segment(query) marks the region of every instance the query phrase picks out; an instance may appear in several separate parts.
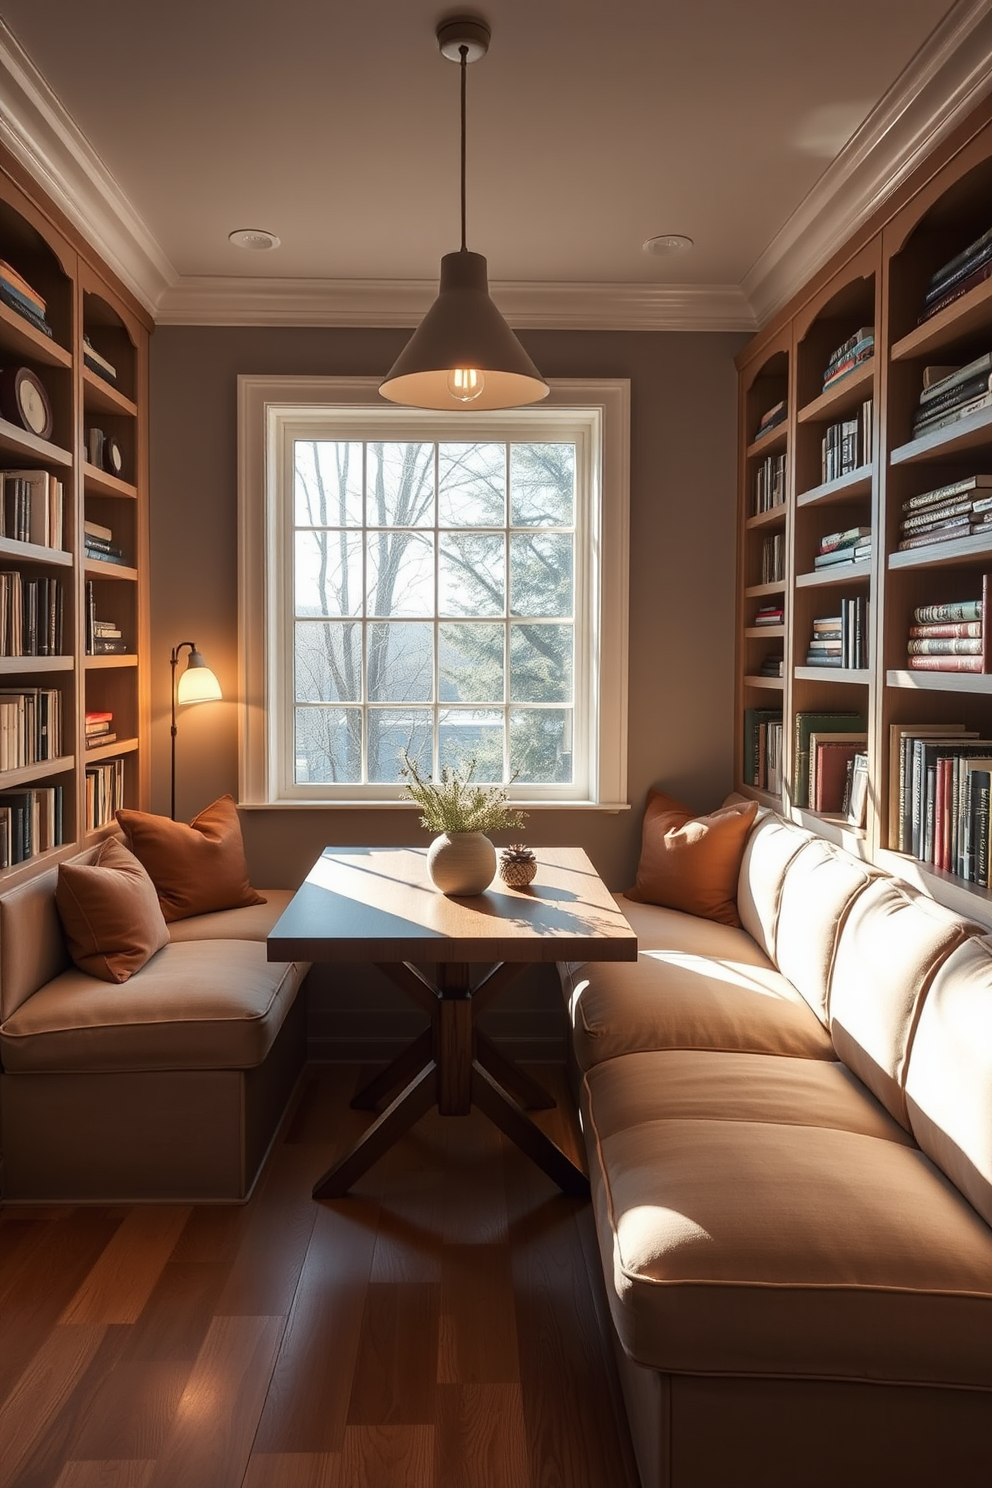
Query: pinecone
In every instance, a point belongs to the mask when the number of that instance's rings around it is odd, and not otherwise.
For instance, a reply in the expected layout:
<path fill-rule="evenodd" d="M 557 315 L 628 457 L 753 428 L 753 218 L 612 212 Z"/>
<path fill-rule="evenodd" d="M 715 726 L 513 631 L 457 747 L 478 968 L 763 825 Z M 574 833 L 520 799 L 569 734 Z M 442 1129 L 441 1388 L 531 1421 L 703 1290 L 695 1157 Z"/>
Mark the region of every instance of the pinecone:
<path fill-rule="evenodd" d="M 537 865 L 534 852 L 524 844 L 512 844 L 500 851 L 499 876 L 509 887 L 522 888 L 530 884 L 536 875 Z"/>

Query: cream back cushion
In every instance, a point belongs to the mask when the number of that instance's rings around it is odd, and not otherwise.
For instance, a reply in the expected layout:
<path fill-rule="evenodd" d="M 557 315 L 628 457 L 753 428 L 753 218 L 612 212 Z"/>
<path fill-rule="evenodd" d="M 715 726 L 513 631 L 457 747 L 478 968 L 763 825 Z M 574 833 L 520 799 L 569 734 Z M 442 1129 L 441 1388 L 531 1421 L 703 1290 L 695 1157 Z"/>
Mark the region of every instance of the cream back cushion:
<path fill-rule="evenodd" d="M 802 848 L 814 840 L 811 833 L 787 822 L 778 815 L 768 813 L 759 818 L 750 833 L 746 844 L 739 874 L 737 905 L 740 922 L 768 957 L 774 959 L 775 938 L 785 872 L 788 866 Z"/>
<path fill-rule="evenodd" d="M 773 958 L 781 972 L 790 980 L 822 1022 L 827 1025 L 829 986 L 835 951 L 841 929 L 854 901 L 879 874 L 858 860 L 818 838 L 805 845 L 787 865 L 783 879 Z"/>
<path fill-rule="evenodd" d="M 907 1064 L 906 1094 L 910 1128 L 923 1151 L 937 1164 L 987 1222 L 992 1226 L 992 952 L 988 940 L 971 938 L 954 950 L 937 971 L 922 1007 Z"/>
<path fill-rule="evenodd" d="M 837 1054 L 903 1126 L 909 1127 L 903 1088 L 908 1051 L 923 998 L 942 962 L 976 929 L 951 911 L 907 890 L 893 880 L 875 879 L 854 901 L 840 932 L 830 984 L 829 1006 L 831 1035 Z"/>

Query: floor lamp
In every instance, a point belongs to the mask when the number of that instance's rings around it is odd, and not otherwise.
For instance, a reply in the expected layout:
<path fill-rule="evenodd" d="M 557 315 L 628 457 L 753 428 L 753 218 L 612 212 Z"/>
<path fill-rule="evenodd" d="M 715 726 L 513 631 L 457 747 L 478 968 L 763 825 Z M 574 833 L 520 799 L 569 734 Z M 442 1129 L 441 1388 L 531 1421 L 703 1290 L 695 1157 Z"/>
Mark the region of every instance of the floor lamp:
<path fill-rule="evenodd" d="M 176 763 L 177 707 L 222 699 L 222 692 L 216 677 L 193 642 L 184 640 L 171 650 L 171 819 L 176 820 Z M 189 653 L 185 668 L 176 680 L 181 651 L 188 649 Z"/>

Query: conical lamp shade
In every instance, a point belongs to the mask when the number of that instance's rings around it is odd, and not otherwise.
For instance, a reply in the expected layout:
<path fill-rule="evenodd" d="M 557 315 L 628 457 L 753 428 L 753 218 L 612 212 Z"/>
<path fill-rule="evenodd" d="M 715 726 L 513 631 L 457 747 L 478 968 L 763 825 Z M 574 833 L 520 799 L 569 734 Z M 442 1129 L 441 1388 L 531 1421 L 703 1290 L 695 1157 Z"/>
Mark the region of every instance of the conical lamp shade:
<path fill-rule="evenodd" d="M 384 398 L 401 405 L 436 410 L 471 411 L 507 408 L 534 403 L 549 395 L 549 387 L 489 297 L 486 258 L 463 249 L 442 257 L 438 297 L 378 390 Z M 468 374 L 481 373 L 482 391 L 468 400 L 451 391 L 452 374 L 460 368 Z"/>

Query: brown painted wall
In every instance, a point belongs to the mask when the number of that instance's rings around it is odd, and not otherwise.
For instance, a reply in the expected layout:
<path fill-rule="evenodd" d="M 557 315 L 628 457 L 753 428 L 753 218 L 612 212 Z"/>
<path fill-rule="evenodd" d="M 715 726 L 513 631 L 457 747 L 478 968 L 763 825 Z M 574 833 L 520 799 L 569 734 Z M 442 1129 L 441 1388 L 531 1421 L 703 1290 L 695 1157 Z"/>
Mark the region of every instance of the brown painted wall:
<path fill-rule="evenodd" d="M 529 332 L 521 338 L 546 376 L 628 377 L 631 382 L 631 492 L 629 813 L 541 812 L 530 815 L 528 841 L 581 844 L 612 889 L 628 887 L 636 868 L 642 808 L 648 788 L 656 782 L 698 809 L 713 806 L 731 788 L 735 555 L 736 354 L 747 338 L 729 333 Z M 151 597 L 153 656 L 153 810 L 169 811 L 169 651 L 180 640 L 194 639 L 221 680 L 225 702 L 184 711 L 179 723 L 177 815 L 187 818 L 225 791 L 237 796 L 237 464 L 236 379 L 239 374 L 383 375 L 409 332 L 358 330 L 161 327 L 151 341 Z M 249 811 L 242 818 L 254 882 L 295 886 L 326 843 L 386 844 L 409 839 L 414 820 L 407 813 L 324 809 Z"/>

